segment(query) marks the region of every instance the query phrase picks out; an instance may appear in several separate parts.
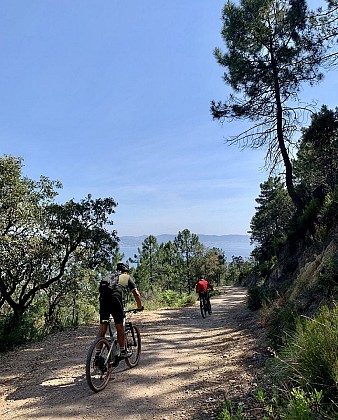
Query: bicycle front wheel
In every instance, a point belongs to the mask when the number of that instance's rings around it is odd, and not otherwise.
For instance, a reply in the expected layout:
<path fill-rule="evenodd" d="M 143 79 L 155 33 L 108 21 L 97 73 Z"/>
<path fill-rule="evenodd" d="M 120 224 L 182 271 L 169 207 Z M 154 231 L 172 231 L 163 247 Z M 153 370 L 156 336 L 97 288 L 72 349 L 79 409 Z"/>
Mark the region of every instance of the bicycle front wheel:
<path fill-rule="evenodd" d="M 112 367 L 110 363 L 109 364 L 110 358 L 109 356 L 110 352 L 110 342 L 105 338 L 99 337 L 92 343 L 88 350 L 86 360 L 86 378 L 89 388 L 95 392 L 98 392 L 104 389 L 108 383 L 112 372 Z M 98 355 L 97 349 L 100 349 L 100 353 Z"/>
<path fill-rule="evenodd" d="M 205 318 L 206 316 L 206 306 L 204 297 L 200 297 L 200 309 L 202 317 Z"/>
<path fill-rule="evenodd" d="M 130 329 L 127 330 L 125 334 L 127 350 L 132 351 L 132 355 L 124 360 L 129 367 L 135 367 L 138 363 L 140 358 L 141 348 L 141 336 L 138 327 L 132 325 Z"/>

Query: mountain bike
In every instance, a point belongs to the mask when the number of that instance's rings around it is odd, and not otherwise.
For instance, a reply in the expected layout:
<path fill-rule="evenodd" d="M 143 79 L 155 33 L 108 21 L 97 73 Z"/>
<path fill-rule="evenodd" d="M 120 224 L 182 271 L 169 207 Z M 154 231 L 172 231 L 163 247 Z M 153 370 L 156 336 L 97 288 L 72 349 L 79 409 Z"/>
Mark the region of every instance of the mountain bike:
<path fill-rule="evenodd" d="M 200 309 L 202 317 L 205 318 L 207 313 L 210 315 L 212 314 L 211 305 L 210 301 L 205 293 L 200 293 L 199 295 L 200 305 Z"/>
<path fill-rule="evenodd" d="M 104 389 L 108 383 L 113 370 L 118 366 L 121 360 L 125 360 L 127 366 L 131 368 L 136 366 L 139 362 L 141 349 L 141 338 L 139 330 L 130 320 L 127 320 L 127 315 L 131 313 L 136 313 L 140 311 L 137 309 L 125 311 L 124 327 L 125 325 L 125 340 L 126 350 L 132 354 L 126 358 L 120 358 L 120 348 L 118 343 L 116 330 L 112 327 L 113 323 L 113 318 L 110 318 L 108 323 L 109 336 L 96 338 L 89 347 L 86 359 L 86 378 L 89 388 L 95 392 L 98 392 Z M 99 354 L 97 350 L 100 350 Z"/>

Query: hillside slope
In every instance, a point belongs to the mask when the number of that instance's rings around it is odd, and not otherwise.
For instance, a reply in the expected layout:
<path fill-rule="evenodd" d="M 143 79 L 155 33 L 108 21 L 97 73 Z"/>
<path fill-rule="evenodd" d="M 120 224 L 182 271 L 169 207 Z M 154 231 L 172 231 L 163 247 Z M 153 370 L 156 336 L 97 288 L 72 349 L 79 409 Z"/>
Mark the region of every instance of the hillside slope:
<path fill-rule="evenodd" d="M 320 236 L 318 231 L 312 236 L 308 235 L 302 240 L 297 243 L 288 244 L 279 257 L 278 262 L 276 266 L 267 280 L 268 287 L 277 291 L 289 304 L 293 304 L 295 308 L 299 313 L 311 316 L 317 311 L 320 306 L 332 303 L 332 299 L 337 297 L 337 292 L 338 280 L 337 276 L 338 260 L 338 230 L 337 226 L 332 227 L 325 235 Z"/>

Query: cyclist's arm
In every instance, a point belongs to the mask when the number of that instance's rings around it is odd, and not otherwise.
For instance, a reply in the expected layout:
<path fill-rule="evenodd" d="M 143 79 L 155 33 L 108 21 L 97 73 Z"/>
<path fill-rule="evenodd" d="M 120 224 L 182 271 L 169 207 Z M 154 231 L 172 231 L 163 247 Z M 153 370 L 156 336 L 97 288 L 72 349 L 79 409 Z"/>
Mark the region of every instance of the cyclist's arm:
<path fill-rule="evenodd" d="M 142 310 L 143 308 L 139 291 L 138 290 L 135 282 L 130 276 L 129 278 L 128 285 L 129 289 L 132 293 L 136 302 L 138 310 Z"/>
<path fill-rule="evenodd" d="M 143 309 L 139 291 L 136 288 L 132 290 L 132 293 L 134 297 L 137 304 L 138 309 L 141 310 Z"/>

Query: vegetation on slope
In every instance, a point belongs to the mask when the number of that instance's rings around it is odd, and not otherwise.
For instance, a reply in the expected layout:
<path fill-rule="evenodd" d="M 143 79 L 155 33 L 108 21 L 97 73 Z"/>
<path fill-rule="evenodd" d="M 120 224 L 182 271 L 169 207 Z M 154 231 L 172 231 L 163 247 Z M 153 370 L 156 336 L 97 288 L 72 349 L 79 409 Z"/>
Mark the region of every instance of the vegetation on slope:
<path fill-rule="evenodd" d="M 229 1 L 224 8 L 222 34 L 227 51 L 215 50 L 216 59 L 225 69 L 224 80 L 233 90 L 224 102 L 212 102 L 211 110 L 215 119 L 248 120 L 253 127 L 227 140 L 246 147 L 267 149 L 266 162 L 271 169 L 271 177 L 261 185 L 261 192 L 257 200 L 256 212 L 251 221 L 251 237 L 256 246 L 253 254 L 255 265 L 249 276 L 241 283 L 250 287 L 248 303 L 253 310 L 260 310 L 267 329 L 272 351 L 276 356 L 269 377 L 273 372 L 277 392 L 271 393 L 266 418 L 287 418 L 291 419 L 328 418 L 338 415 L 337 375 L 338 367 L 337 327 L 338 263 L 338 110 L 324 106 L 316 113 L 310 105 L 303 104 L 299 94 L 304 83 L 315 84 L 323 78 L 322 70 L 336 70 L 338 3 L 334 0 L 326 1 L 326 8 L 310 12 L 305 1 L 276 1 L 242 0 L 239 5 Z M 243 418 L 243 413 L 226 406 L 222 418 Z M 305 129 L 303 123 L 305 114 L 311 115 L 311 125 Z M 267 396 L 260 392 L 261 403 L 267 403 Z M 296 134 L 300 129 L 303 134 L 297 142 Z M 281 402 L 286 395 L 292 395 L 286 398 L 286 405 Z"/>

